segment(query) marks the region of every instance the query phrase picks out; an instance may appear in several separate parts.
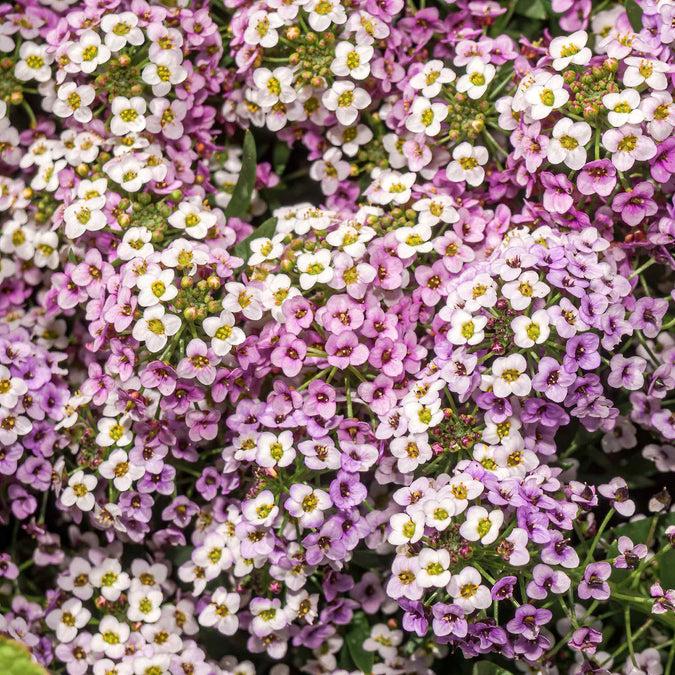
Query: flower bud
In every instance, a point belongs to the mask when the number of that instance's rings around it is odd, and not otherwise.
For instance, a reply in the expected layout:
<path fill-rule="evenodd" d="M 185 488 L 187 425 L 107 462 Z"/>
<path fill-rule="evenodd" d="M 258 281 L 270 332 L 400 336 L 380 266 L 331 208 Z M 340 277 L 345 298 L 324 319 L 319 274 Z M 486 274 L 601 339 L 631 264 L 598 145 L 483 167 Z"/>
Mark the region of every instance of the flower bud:
<path fill-rule="evenodd" d="M 197 316 L 197 311 L 194 306 L 190 306 L 185 309 L 183 313 L 185 319 L 189 321 L 193 322 L 196 320 Z"/>

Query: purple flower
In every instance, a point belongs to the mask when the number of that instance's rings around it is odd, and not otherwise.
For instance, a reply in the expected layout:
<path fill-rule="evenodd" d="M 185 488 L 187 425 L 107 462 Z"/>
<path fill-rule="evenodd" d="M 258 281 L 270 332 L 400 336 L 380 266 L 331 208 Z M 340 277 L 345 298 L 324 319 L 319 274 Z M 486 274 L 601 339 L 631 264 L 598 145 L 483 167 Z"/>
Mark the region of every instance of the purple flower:
<path fill-rule="evenodd" d="M 570 578 L 563 571 L 554 570 L 546 564 L 537 564 L 532 571 L 533 579 L 528 584 L 526 590 L 528 597 L 542 600 L 546 598 L 549 592 L 557 594 L 565 593 L 569 588 L 571 584 Z"/>
<path fill-rule="evenodd" d="M 583 627 L 576 630 L 568 644 L 570 648 L 575 649 L 589 655 L 596 654 L 597 646 L 602 643 L 603 636 L 601 632 L 591 627 Z"/>
<path fill-rule="evenodd" d="M 645 558 L 648 552 L 648 547 L 644 544 L 634 545 L 631 539 L 626 536 L 620 536 L 617 544 L 618 550 L 621 555 L 616 558 L 614 562 L 614 567 L 621 569 L 634 569 L 640 561 Z"/>
<path fill-rule="evenodd" d="M 309 415 L 318 415 L 324 419 L 330 419 L 335 415 L 336 409 L 336 393 L 333 387 L 320 380 L 314 380 L 309 385 L 307 391 L 307 395 L 304 401 L 303 410 Z"/>
<path fill-rule="evenodd" d="M 563 214 L 567 212 L 572 207 L 574 200 L 572 195 L 574 186 L 564 174 L 553 174 L 550 172 L 543 172 L 540 177 L 541 182 L 545 189 L 543 197 L 543 206 L 548 211 Z"/>
<path fill-rule="evenodd" d="M 549 356 L 545 356 L 540 360 L 538 371 L 532 381 L 532 385 L 534 390 L 543 394 L 553 401 L 558 402 L 564 401 L 567 395 L 567 388 L 574 383 L 576 377 L 574 373 L 569 372 L 555 359 Z"/>
<path fill-rule="evenodd" d="M 358 473 L 351 473 L 340 469 L 335 479 L 331 483 L 329 489 L 329 494 L 335 506 L 341 509 L 346 509 L 359 504 L 365 499 L 368 493 L 366 487 L 360 482 Z"/>
<path fill-rule="evenodd" d="M 599 350 L 598 352 L 600 339 L 596 334 L 590 333 L 587 333 L 570 338 L 566 345 L 564 361 L 565 370 L 570 373 L 576 372 L 578 368 L 585 370 L 594 370 L 599 367 L 601 360 Z"/>
<path fill-rule="evenodd" d="M 331 366 L 335 366 L 342 370 L 346 369 L 350 366 L 359 366 L 365 363 L 368 358 L 368 349 L 365 344 L 360 344 L 358 337 L 353 331 L 346 331 L 337 335 L 331 335 L 326 342 L 327 361 Z"/>
<path fill-rule="evenodd" d="M 539 609 L 529 604 L 524 604 L 517 608 L 513 619 L 506 624 L 506 629 L 513 634 L 523 635 L 527 639 L 535 639 L 540 631 L 540 627 L 551 621 L 552 613 L 549 609 Z"/>
<path fill-rule="evenodd" d="M 439 603 L 435 603 L 432 608 L 433 617 L 432 624 L 432 628 L 435 635 L 442 637 L 450 635 L 455 638 L 463 638 L 467 635 L 468 625 L 464 617 L 464 611 L 458 606 L 453 604 Z"/>
<path fill-rule="evenodd" d="M 639 183 L 630 191 L 617 194 L 614 198 L 612 204 L 612 210 L 620 214 L 623 221 L 630 226 L 635 227 L 646 218 L 653 215 L 657 212 L 658 208 L 656 203 L 652 198 L 654 194 L 654 186 L 646 180 Z M 675 158 L 672 171 L 675 172 Z"/>
<path fill-rule="evenodd" d="M 605 159 L 589 162 L 587 163 L 577 177 L 577 189 L 584 195 L 591 195 L 595 194 L 605 197 L 611 194 L 617 182 L 617 170 L 609 160 Z"/>
<path fill-rule="evenodd" d="M 611 500 L 611 505 L 617 512 L 625 517 L 629 517 L 633 515 L 636 507 L 634 502 L 629 497 L 629 493 L 626 481 L 620 477 L 615 477 L 609 483 L 598 487 L 598 492 L 606 498 Z"/>
<path fill-rule="evenodd" d="M 577 591 L 579 598 L 586 600 L 590 598 L 597 600 L 607 600 L 610 596 L 610 588 L 606 581 L 611 576 L 612 568 L 610 564 L 605 562 L 589 564 L 585 570 L 583 579 L 579 585 Z"/>
<path fill-rule="evenodd" d="M 608 384 L 617 389 L 626 389 L 634 391 L 641 389 L 644 384 L 644 378 L 643 374 L 647 365 L 646 361 L 640 357 L 634 356 L 627 358 L 617 353 L 611 360 L 610 365 L 611 371 L 608 377 Z"/>
<path fill-rule="evenodd" d="M 662 320 L 668 309 L 668 300 L 661 298 L 642 297 L 636 301 L 635 307 L 629 318 L 630 324 L 634 329 L 641 330 L 646 337 L 653 338 L 657 337 L 661 329 Z"/>

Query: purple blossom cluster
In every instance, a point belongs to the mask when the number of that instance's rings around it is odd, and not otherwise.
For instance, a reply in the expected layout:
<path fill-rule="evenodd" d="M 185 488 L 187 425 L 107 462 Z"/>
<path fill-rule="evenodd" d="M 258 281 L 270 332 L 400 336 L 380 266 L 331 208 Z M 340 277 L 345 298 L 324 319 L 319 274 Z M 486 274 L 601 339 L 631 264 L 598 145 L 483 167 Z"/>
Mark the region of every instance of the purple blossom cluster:
<path fill-rule="evenodd" d="M 296 0 L 154 3 L 143 0 L 20 0 L 0 6 L 0 524 L 7 546 L 0 555 L 0 647 L 27 648 L 36 666 L 58 675 L 429 674 L 454 670 L 482 675 L 671 675 L 675 659 L 675 520 L 669 488 L 675 466 L 675 209 L 674 6 L 667 0 L 615 3 L 588 0 L 439 2 Z"/>

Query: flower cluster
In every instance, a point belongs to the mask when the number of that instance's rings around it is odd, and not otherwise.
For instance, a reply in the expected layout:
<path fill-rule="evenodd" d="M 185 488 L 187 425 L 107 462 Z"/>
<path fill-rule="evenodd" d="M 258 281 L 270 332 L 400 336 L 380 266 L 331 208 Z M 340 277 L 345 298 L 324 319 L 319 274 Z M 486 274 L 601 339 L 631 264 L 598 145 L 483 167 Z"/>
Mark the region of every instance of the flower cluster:
<path fill-rule="evenodd" d="M 675 521 L 668 487 L 675 467 L 675 208 L 674 7 L 667 2 L 436 2 L 305 0 L 267 3 L 21 0 L 0 6 L 0 522 L 7 545 L 0 557 L 0 646 L 27 647 L 35 664 L 59 675 L 432 674 L 478 659 L 475 672 L 587 675 L 670 675 L 675 657 Z"/>

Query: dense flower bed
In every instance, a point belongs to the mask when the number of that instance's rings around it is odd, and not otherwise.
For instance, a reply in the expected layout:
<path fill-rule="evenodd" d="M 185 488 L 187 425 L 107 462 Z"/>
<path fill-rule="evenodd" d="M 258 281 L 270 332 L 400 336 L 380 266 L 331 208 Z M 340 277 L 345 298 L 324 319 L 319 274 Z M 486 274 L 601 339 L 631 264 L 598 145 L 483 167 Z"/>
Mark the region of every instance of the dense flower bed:
<path fill-rule="evenodd" d="M 668 489 L 675 469 L 675 205 L 675 52 L 675 5 L 668 1 L 531 0 L 527 1 L 282 0 L 149 4 L 144 0 L 21 0 L 0 5 L 0 526 L 0 670 L 10 673 L 21 642 L 39 672 L 75 675 L 431 674 L 672 675 L 675 658 L 675 518 Z"/>

